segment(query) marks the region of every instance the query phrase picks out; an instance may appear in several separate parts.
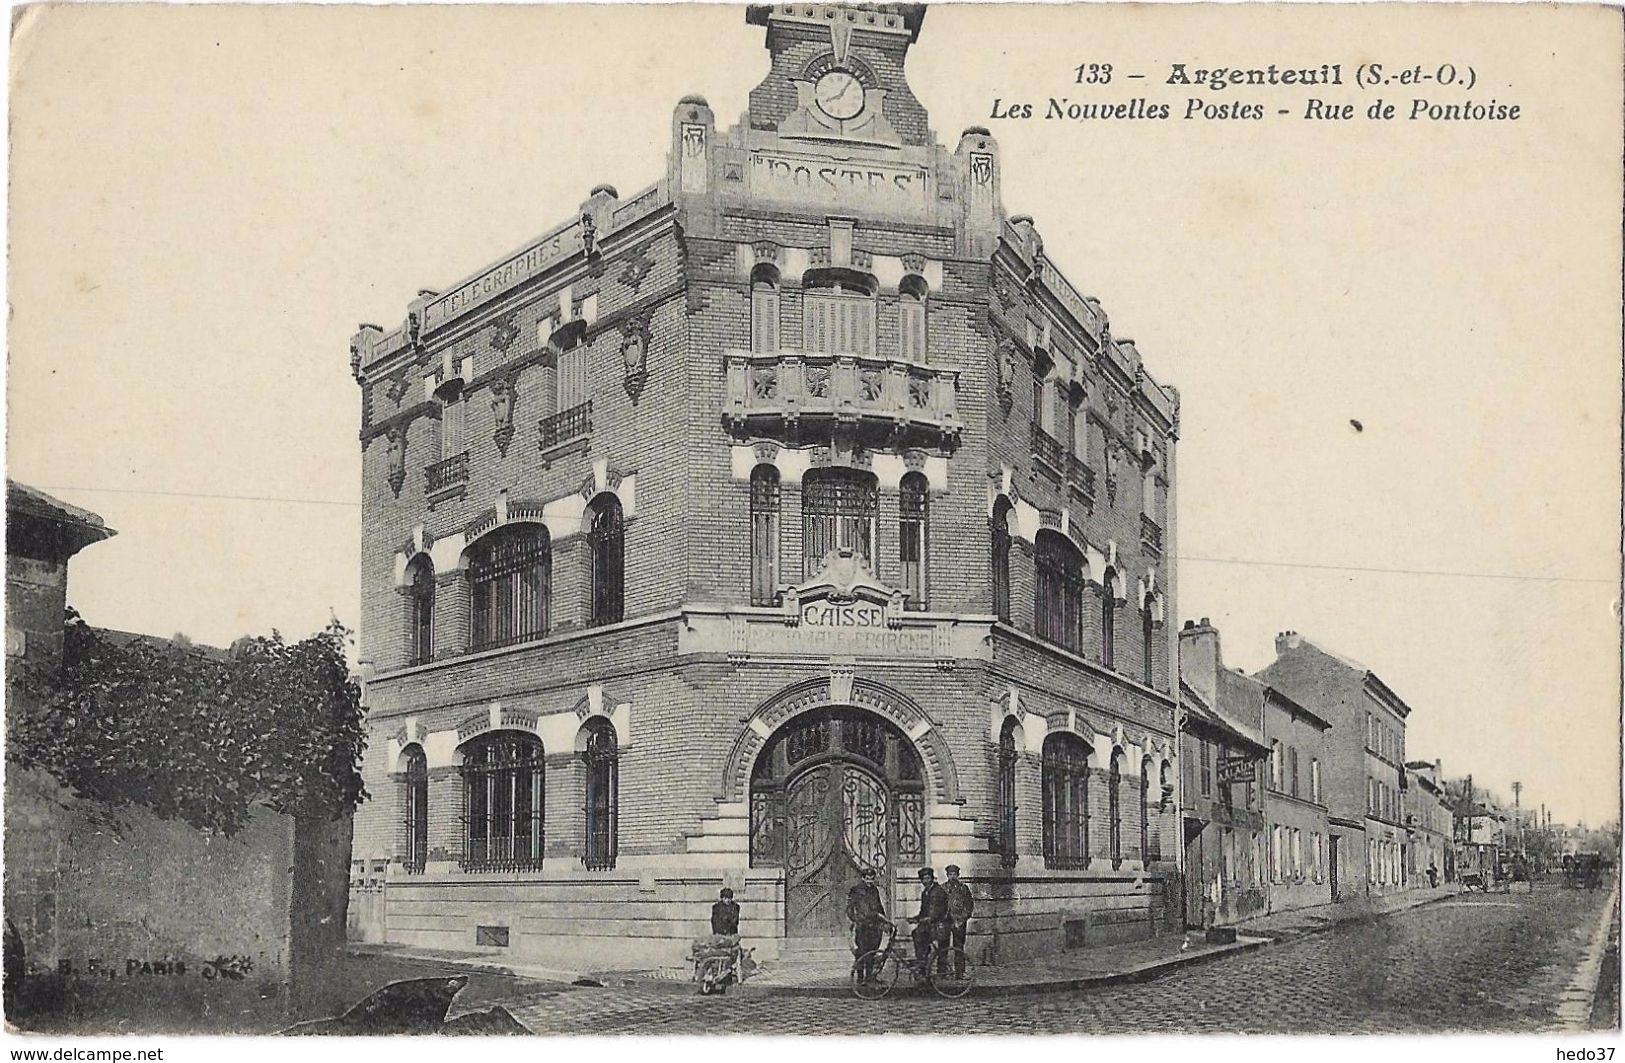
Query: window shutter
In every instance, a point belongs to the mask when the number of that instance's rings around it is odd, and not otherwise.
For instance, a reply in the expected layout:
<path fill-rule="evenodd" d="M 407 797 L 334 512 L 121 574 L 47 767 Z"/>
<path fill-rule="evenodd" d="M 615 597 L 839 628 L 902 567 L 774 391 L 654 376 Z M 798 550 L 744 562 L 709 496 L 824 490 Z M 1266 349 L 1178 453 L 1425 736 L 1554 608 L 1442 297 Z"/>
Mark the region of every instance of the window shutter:
<path fill-rule="evenodd" d="M 752 292 L 752 326 L 751 343 L 753 351 L 765 353 L 776 352 L 779 348 L 779 292 L 774 286 L 760 283 Z"/>

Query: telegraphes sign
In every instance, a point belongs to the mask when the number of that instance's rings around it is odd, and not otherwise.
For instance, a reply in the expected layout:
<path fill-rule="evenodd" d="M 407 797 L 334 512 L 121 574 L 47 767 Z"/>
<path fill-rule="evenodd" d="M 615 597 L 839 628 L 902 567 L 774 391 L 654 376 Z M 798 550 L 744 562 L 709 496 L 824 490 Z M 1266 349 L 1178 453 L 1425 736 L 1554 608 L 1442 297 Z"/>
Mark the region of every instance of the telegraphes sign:
<path fill-rule="evenodd" d="M 851 159 L 845 160 L 795 153 L 756 151 L 751 153 L 748 171 L 749 190 L 753 195 L 776 198 L 838 202 L 867 201 L 876 207 L 922 209 L 929 204 L 929 169 L 924 166 L 874 160 Z"/>
<path fill-rule="evenodd" d="M 548 268 L 556 262 L 583 248 L 579 222 L 573 224 L 535 243 L 498 265 L 484 272 L 428 304 L 425 314 L 425 329 L 432 329 Z"/>
<path fill-rule="evenodd" d="M 1255 761 L 1244 754 L 1225 754 L 1218 759 L 1218 779 L 1221 784 L 1255 781 Z"/>

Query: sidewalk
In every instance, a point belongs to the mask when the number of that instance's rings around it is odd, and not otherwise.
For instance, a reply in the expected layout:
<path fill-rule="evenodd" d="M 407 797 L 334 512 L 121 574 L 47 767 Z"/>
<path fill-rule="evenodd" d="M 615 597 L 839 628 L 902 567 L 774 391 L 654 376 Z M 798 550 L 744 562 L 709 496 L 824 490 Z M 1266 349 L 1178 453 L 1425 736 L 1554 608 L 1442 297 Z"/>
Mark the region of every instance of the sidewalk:
<path fill-rule="evenodd" d="M 1375 918 L 1455 896 L 1460 889 L 1453 884 L 1433 889 L 1419 889 L 1376 898 L 1362 898 L 1270 915 L 1239 924 L 1234 944 L 1208 944 L 1199 932 L 1163 935 L 1150 939 L 1065 952 L 1023 962 L 975 967 L 975 996 L 1060 992 L 1157 978 L 1173 970 L 1325 931 L 1345 923 Z M 575 984 L 693 993 L 692 970 L 686 965 L 640 970 L 586 971 L 551 968 L 482 953 L 417 948 L 395 945 L 350 945 L 351 952 L 501 974 L 562 987 Z M 737 996 L 848 996 L 851 958 L 839 952 L 826 958 L 764 961 L 748 981 L 729 990 Z"/>
<path fill-rule="evenodd" d="M 1409 909 L 1457 895 L 1461 892 L 1458 884 L 1452 883 L 1433 888 L 1422 888 L 1376 897 L 1360 897 L 1334 903 L 1276 913 L 1246 921 L 1237 925 L 1238 933 L 1280 941 L 1287 941 L 1328 930 L 1344 923 L 1370 919 Z"/>

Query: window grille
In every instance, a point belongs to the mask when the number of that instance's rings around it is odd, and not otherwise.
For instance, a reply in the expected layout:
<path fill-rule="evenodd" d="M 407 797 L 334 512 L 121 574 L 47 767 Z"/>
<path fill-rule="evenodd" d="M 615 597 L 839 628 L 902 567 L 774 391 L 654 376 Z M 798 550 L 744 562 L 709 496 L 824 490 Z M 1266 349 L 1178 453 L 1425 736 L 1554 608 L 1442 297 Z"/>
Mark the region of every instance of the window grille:
<path fill-rule="evenodd" d="M 544 834 L 544 775 L 543 750 L 540 740 L 531 735 L 504 731 L 477 738 L 466 746 L 462 768 L 465 791 L 465 844 L 461 864 L 467 870 L 528 870 L 542 867 Z"/>
<path fill-rule="evenodd" d="M 807 288 L 804 293 L 804 346 L 809 352 L 869 356 L 874 354 L 875 313 L 873 296 L 867 292 L 836 283 L 826 288 Z"/>
<path fill-rule="evenodd" d="M 1111 758 L 1108 783 L 1108 803 L 1110 834 L 1110 856 L 1114 870 L 1122 864 L 1122 807 L 1120 798 L 1121 780 L 1121 754 L 1114 753 Z"/>
<path fill-rule="evenodd" d="M 1083 576 L 1082 559 L 1076 548 L 1057 533 L 1045 530 L 1039 534 L 1035 556 L 1036 578 L 1035 626 L 1039 637 L 1074 650 L 1081 646 Z"/>
<path fill-rule="evenodd" d="M 752 473 L 750 483 L 751 559 L 752 586 L 751 604 L 757 606 L 772 606 L 778 599 L 781 480 L 777 469 L 769 465 L 760 465 Z"/>
<path fill-rule="evenodd" d="M 471 596 L 470 623 L 470 647 L 480 649 L 508 645 L 540 637 L 547 633 L 549 618 L 550 568 L 550 541 L 545 527 L 533 524 L 519 524 L 501 528 L 480 540 L 469 564 Z"/>
<path fill-rule="evenodd" d="M 1011 539 L 1009 524 L 1012 508 L 1008 500 L 1000 498 L 995 507 L 992 520 L 992 577 L 995 616 L 1008 623 L 1011 615 L 1010 600 L 1010 561 Z"/>
<path fill-rule="evenodd" d="M 804 573 L 808 578 L 816 573 L 827 555 L 840 549 L 849 549 L 867 564 L 872 564 L 878 499 L 877 483 L 874 475 L 842 468 L 809 471 L 803 480 L 804 539 Z"/>
<path fill-rule="evenodd" d="M 590 624 L 596 626 L 619 622 L 623 618 L 624 596 L 624 529 L 620 503 L 616 496 L 605 494 L 596 499 L 587 512 L 589 522 L 588 541 L 591 558 L 591 588 L 592 594 Z"/>
<path fill-rule="evenodd" d="M 899 499 L 899 552 L 902 580 L 902 589 L 906 595 L 906 609 L 923 610 L 928 607 L 926 569 L 928 534 L 929 489 L 925 475 L 912 471 L 902 478 Z"/>
<path fill-rule="evenodd" d="M 1153 851 L 1150 824 L 1152 814 L 1151 797 L 1151 758 L 1143 758 L 1140 776 L 1141 800 L 1140 835 L 1140 852 L 1142 863 L 1157 859 L 1160 854 Z"/>
<path fill-rule="evenodd" d="M 403 807 L 405 834 L 405 846 L 402 858 L 403 871 L 412 874 L 422 873 L 426 865 L 428 833 L 428 777 L 426 757 L 420 745 L 412 745 L 404 753 Z"/>
<path fill-rule="evenodd" d="M 1017 861 L 1016 840 L 1016 781 L 1017 753 L 1014 734 L 1015 728 L 1013 721 L 1007 721 L 1000 733 L 997 756 L 997 843 L 1001 866 L 1014 867 Z"/>
<path fill-rule="evenodd" d="M 410 623 L 410 664 L 416 665 L 429 662 L 433 656 L 433 620 L 435 596 L 435 576 L 432 564 L 422 557 L 414 565 L 409 593 Z"/>
<path fill-rule="evenodd" d="M 586 745 L 583 755 L 586 771 L 584 814 L 585 822 L 585 848 L 582 861 L 589 870 L 614 868 L 617 853 L 618 787 L 618 746 L 613 724 L 599 718 L 588 723 Z"/>
<path fill-rule="evenodd" d="M 1088 799 L 1088 746 L 1073 735 L 1057 734 L 1045 738 L 1042 770 L 1043 816 L 1046 867 L 1057 869 L 1086 868 L 1089 856 L 1088 831 L 1089 808 Z"/>
<path fill-rule="evenodd" d="M 751 350 L 761 353 L 772 353 L 779 351 L 780 321 L 780 292 L 776 274 L 759 267 L 753 279 L 751 298 Z"/>

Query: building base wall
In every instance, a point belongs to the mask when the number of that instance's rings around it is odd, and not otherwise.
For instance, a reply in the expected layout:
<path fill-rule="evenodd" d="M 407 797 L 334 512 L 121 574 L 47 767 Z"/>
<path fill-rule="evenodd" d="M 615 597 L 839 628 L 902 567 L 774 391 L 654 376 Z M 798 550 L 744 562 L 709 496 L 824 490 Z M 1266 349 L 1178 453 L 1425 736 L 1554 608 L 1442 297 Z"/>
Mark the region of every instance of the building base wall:
<path fill-rule="evenodd" d="M 785 936 L 783 873 L 770 869 L 681 868 L 673 865 L 663 869 L 497 876 L 431 869 L 422 875 L 390 874 L 380 886 L 352 899 L 352 906 L 375 913 L 357 939 L 505 957 L 514 961 L 569 970 L 647 969 L 686 964 L 692 939 L 709 934 L 709 910 L 723 887 L 733 888 L 741 907 L 740 933 L 758 960 L 773 960 L 802 943 L 827 943 Z M 1169 929 L 1169 905 L 1177 903 L 1177 891 L 1170 893 L 1171 876 L 1155 873 L 970 872 L 964 876 L 977 902 L 965 948 L 975 963 L 1003 964 L 1068 950 L 1150 938 Z M 909 929 L 901 918 L 918 910 L 918 885 L 900 880 L 889 897 L 888 909 L 904 934 Z"/>

